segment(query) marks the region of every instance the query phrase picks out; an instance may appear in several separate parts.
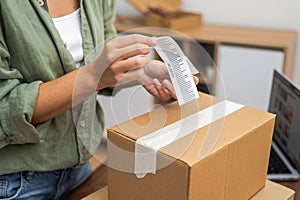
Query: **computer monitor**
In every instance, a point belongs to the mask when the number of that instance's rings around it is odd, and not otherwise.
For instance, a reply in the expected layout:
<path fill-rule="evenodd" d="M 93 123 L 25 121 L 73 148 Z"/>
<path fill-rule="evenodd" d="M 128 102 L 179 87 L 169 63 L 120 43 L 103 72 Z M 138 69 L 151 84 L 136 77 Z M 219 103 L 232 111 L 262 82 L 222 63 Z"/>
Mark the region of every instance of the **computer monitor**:
<path fill-rule="evenodd" d="M 273 140 L 282 151 L 294 164 L 296 168 L 300 171 L 300 91 L 299 87 L 285 76 L 274 69 L 273 83 L 272 87 L 269 105 L 269 112 L 277 114 L 274 130 Z"/>

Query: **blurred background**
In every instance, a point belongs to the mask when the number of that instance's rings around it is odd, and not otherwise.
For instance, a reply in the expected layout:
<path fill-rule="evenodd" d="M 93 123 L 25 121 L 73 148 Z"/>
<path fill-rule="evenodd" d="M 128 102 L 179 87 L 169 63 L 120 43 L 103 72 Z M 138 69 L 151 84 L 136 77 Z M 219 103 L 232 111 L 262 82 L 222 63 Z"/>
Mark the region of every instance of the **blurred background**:
<path fill-rule="evenodd" d="M 296 0 L 254 0 L 250 1 L 230 0 L 222 1 L 224 0 L 182 0 L 181 9 L 189 11 L 202 13 L 204 17 L 203 18 L 204 23 L 210 23 L 217 24 L 259 28 L 267 28 L 285 30 L 294 30 L 300 33 L 300 14 L 299 10 L 300 6 L 300 1 Z M 125 0 L 117 0 L 117 13 L 121 15 L 141 15 L 132 5 Z M 295 81 L 300 85 L 300 37 L 298 33 L 297 46 L 293 79 Z"/>

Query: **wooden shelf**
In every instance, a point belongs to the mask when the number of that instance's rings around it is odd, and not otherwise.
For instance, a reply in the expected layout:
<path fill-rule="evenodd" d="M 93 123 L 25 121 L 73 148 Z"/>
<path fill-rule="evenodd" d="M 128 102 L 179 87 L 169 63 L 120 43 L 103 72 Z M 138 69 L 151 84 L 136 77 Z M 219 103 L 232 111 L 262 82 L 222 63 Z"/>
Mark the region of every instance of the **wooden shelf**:
<path fill-rule="evenodd" d="M 191 38 L 199 42 L 212 43 L 216 45 L 227 44 L 244 46 L 264 48 L 271 49 L 278 49 L 283 51 L 285 55 L 284 62 L 283 71 L 287 76 L 292 77 L 293 72 L 295 52 L 297 36 L 297 32 L 293 31 L 287 31 L 268 29 L 249 28 L 229 26 L 210 24 L 203 24 L 196 27 L 182 30 L 181 33 L 186 35 Z M 174 36 L 174 32 L 166 29 L 164 30 L 162 29 L 159 33 L 154 31 L 150 29 L 145 29 L 145 22 L 143 17 L 130 17 L 118 16 L 115 25 L 118 32 L 122 32 L 137 33 L 149 35 L 169 35 Z"/>

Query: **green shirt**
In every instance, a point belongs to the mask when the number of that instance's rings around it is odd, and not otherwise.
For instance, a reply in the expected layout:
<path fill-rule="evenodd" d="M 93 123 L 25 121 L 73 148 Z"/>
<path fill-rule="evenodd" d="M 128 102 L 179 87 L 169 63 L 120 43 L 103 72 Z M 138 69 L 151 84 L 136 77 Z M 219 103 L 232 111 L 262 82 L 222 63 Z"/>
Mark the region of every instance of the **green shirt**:
<path fill-rule="evenodd" d="M 77 68 L 76 67 L 73 58 L 66 48 L 55 27 L 47 9 L 46 1 L 30 0 L 0 0 L 0 7 L 0 133 L 0 175 L 24 170 L 35 171 L 42 171 L 59 169 L 81 165 L 87 161 L 99 143 L 103 130 L 103 114 L 96 100 L 96 94 L 92 95 L 80 105 L 50 120 L 35 126 L 30 124 L 38 92 L 39 84 L 53 80 Z M 81 15 L 84 55 L 87 56 L 94 48 L 115 35 L 115 30 L 113 25 L 115 13 L 115 0 L 81 0 Z"/>

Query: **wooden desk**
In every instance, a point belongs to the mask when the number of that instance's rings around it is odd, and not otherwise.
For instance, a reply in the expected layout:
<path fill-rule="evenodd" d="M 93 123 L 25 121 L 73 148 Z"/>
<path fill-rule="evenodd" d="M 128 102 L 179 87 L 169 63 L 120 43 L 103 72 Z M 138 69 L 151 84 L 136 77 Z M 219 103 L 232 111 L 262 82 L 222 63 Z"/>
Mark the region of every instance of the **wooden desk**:
<path fill-rule="evenodd" d="M 208 24 L 202 24 L 201 26 L 195 27 L 188 29 L 180 30 L 181 33 L 186 35 L 191 38 L 199 42 L 208 43 L 212 44 L 216 46 L 214 54 L 218 56 L 218 46 L 225 44 L 233 45 L 254 47 L 270 49 L 276 49 L 284 51 L 284 61 L 283 72 L 291 78 L 292 78 L 294 63 L 297 36 L 297 32 L 293 31 L 289 31 L 277 30 L 242 27 L 226 26 L 222 25 Z M 164 34 L 173 35 L 166 29 L 164 32 L 163 30 L 159 33 L 151 31 L 151 29 L 144 29 L 145 25 L 144 19 L 140 17 L 129 17 L 119 16 L 115 22 L 115 26 L 118 32 L 122 32 L 137 33 L 149 35 L 166 35 Z M 218 62 L 217 56 L 214 57 L 214 61 L 218 66 Z"/>

